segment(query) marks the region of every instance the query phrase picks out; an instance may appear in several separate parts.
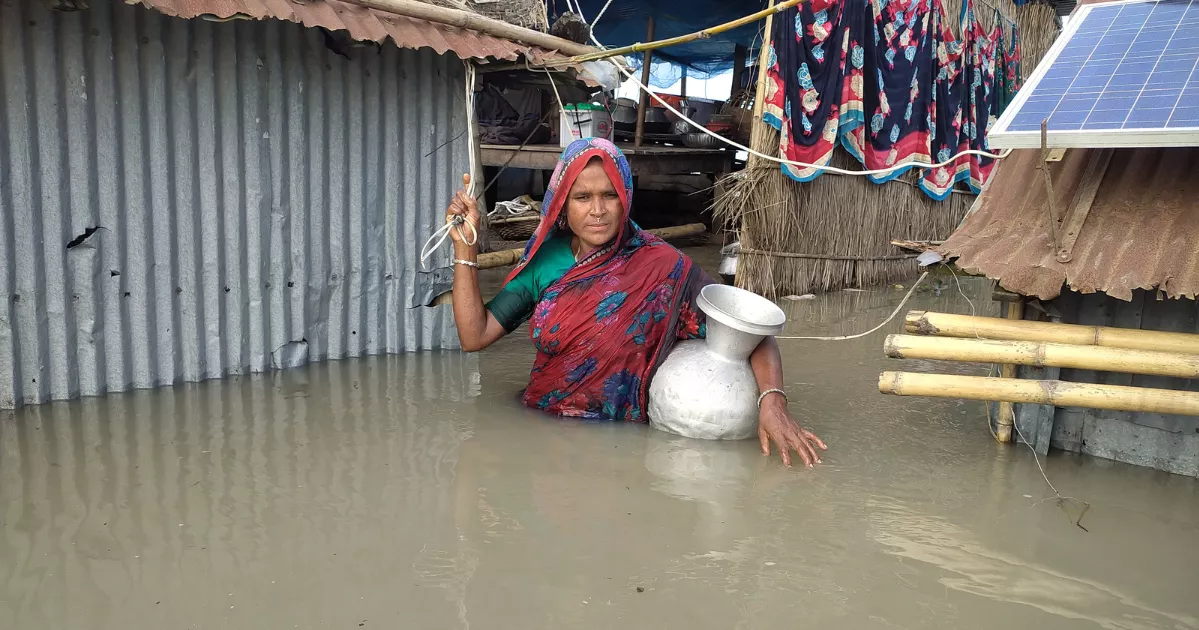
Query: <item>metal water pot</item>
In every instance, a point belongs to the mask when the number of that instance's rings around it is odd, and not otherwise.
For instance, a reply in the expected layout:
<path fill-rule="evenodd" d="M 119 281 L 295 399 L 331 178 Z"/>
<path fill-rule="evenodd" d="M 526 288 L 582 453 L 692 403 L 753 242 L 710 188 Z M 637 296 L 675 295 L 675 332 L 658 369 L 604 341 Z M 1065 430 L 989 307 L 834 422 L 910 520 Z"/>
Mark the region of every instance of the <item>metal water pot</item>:
<path fill-rule="evenodd" d="M 776 335 L 784 329 L 786 314 L 774 303 L 749 291 L 726 285 L 713 284 L 702 288 L 696 304 L 707 316 L 706 339 L 684 341 L 677 344 L 654 375 L 649 388 L 648 413 L 651 425 L 660 430 L 690 438 L 736 440 L 749 438 L 757 434 L 758 412 L 756 403 L 759 392 L 748 358 L 764 337 Z"/>

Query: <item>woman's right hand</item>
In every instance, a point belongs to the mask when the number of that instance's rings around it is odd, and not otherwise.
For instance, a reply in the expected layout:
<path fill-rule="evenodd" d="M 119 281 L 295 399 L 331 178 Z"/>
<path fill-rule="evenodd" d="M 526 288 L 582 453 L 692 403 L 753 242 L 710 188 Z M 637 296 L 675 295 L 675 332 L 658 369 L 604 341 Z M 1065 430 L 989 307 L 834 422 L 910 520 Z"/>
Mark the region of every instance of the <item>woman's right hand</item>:
<path fill-rule="evenodd" d="M 477 240 L 477 232 L 480 222 L 477 200 L 468 194 L 471 178 L 469 174 L 463 174 L 463 188 L 456 192 L 447 210 L 446 220 L 447 224 L 457 217 L 461 217 L 471 225 L 460 225 L 450 230 L 450 236 L 456 246 L 470 246 L 469 241 Z M 472 231 L 471 226 L 475 227 Z"/>

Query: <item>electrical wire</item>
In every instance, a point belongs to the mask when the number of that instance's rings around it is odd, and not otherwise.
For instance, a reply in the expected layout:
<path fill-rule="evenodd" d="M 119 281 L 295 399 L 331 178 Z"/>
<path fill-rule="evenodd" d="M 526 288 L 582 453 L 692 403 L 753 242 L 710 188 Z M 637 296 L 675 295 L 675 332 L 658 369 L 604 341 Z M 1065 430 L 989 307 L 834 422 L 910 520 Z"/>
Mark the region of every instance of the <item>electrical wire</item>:
<path fill-rule="evenodd" d="M 683 120 L 687 121 L 696 129 L 728 145 L 763 159 L 780 164 L 805 169 L 817 169 L 824 172 L 855 176 L 885 175 L 913 167 L 927 169 L 939 168 L 953 164 L 960 158 L 967 155 L 976 155 L 997 160 L 1005 158 L 1011 153 L 1011 149 L 1005 149 L 998 154 L 985 151 L 972 149 L 961 151 L 938 163 L 906 162 L 881 169 L 859 170 L 850 170 L 784 159 L 763 153 L 709 130 L 704 125 L 697 123 L 676 109 L 621 66 L 613 62 L 613 66 L 660 104 Z"/>
<path fill-rule="evenodd" d="M 827 337 L 821 336 L 775 336 L 775 339 L 798 340 L 837 341 L 850 340 L 865 337 L 881 329 L 892 321 L 903 308 L 912 296 L 919 285 L 928 277 L 929 273 L 926 271 L 917 279 L 903 299 L 891 314 L 881 323 L 877 326 L 865 332 L 852 335 L 844 336 Z"/>
<path fill-rule="evenodd" d="M 821 165 L 789 160 L 762 153 L 709 130 L 706 126 L 695 122 L 661 98 L 651 89 L 622 66 L 611 59 L 607 59 L 616 69 L 628 79 L 634 81 L 640 89 L 668 110 L 700 131 L 723 143 L 768 161 L 804 169 L 817 169 L 824 172 L 855 176 L 886 175 L 897 171 L 915 167 L 926 169 L 938 168 L 955 163 L 961 157 L 967 155 L 976 155 L 998 160 L 1006 157 L 1011 153 L 1011 149 L 1006 149 L 997 154 L 986 151 L 970 149 L 956 153 L 946 160 L 933 164 L 914 162 L 906 162 L 881 169 L 863 170 L 848 170 L 826 165 Z M 593 24 L 589 34 L 593 44 L 602 49 L 608 48 L 595 37 Z M 764 35 L 763 45 L 767 45 Z M 759 72 L 766 70 L 759 67 Z"/>

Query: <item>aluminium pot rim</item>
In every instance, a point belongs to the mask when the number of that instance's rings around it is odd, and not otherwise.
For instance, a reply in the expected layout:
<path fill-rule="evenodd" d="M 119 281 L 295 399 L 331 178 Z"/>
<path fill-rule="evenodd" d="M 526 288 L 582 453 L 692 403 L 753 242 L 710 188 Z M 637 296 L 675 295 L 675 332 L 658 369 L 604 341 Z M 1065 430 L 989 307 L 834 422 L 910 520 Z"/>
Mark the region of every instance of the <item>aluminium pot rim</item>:
<path fill-rule="evenodd" d="M 755 293 L 729 285 L 711 284 L 702 288 L 697 299 L 697 305 L 709 318 L 739 331 L 760 336 L 773 336 L 782 332 L 786 322 L 786 314 L 777 304 Z M 727 293 L 732 295 L 734 299 L 750 302 L 759 302 L 764 311 L 764 317 L 759 321 L 749 320 L 721 308 L 713 301 L 716 293 Z"/>

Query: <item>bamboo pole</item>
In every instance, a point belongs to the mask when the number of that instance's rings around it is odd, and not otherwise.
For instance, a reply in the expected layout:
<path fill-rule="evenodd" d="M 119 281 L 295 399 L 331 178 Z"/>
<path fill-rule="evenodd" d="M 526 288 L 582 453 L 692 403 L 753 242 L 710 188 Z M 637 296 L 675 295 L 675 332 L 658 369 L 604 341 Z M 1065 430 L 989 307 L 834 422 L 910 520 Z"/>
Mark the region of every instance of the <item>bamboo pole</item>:
<path fill-rule="evenodd" d="M 776 6 L 772 1 L 768 8 L 735 20 L 681 36 L 645 43 L 638 43 L 618 48 L 606 49 L 600 52 L 576 55 L 567 59 L 549 61 L 546 65 L 578 64 L 589 61 L 593 61 L 640 52 L 644 52 L 704 39 L 765 18 L 769 29 L 769 23 L 775 13 L 783 11 L 799 4 L 805 0 L 786 0 Z"/>
<path fill-rule="evenodd" d="M 1199 378 L 1199 355 L 1095 346 L 1023 341 L 956 338 L 939 338 L 911 335 L 888 335 L 883 347 L 887 357 L 906 359 L 922 359 L 1064 368 L 1153 375 L 1181 378 Z"/>
<path fill-rule="evenodd" d="M 480 269 L 487 269 L 497 267 L 516 265 L 524 251 L 523 247 L 479 254 L 477 260 Z M 704 223 L 692 223 L 692 224 L 647 230 L 650 234 L 654 234 L 664 239 L 677 239 L 701 234 L 708 229 Z"/>
<path fill-rule="evenodd" d="M 1002 340 L 1035 341 L 1194 354 L 1199 354 L 1199 335 L 1195 334 L 1028 321 L 917 311 L 910 311 L 905 318 L 905 331 L 913 334 Z"/>
<path fill-rule="evenodd" d="M 737 94 L 741 88 L 741 80 L 745 70 L 748 51 L 745 46 L 738 44 L 734 48 L 734 57 L 732 81 L 732 93 Z"/>
<path fill-rule="evenodd" d="M 477 260 L 480 269 L 488 269 L 498 267 L 515 265 L 519 260 L 524 251 L 522 247 L 513 249 L 503 250 L 479 254 Z"/>
<path fill-rule="evenodd" d="M 879 378 L 880 393 L 907 396 L 972 399 L 985 401 L 1000 400 L 1015 403 L 1040 404 L 1068 407 L 1101 408 L 1121 411 L 1199 416 L 1199 392 L 1108 385 L 1075 383 L 1053 380 L 1033 380 L 903 372 L 882 372 Z"/>
<path fill-rule="evenodd" d="M 772 43 L 773 13 L 767 16 L 764 26 L 764 34 L 757 64 L 757 78 L 751 126 L 751 147 L 759 146 L 757 140 L 765 130 L 761 127 L 764 110 L 765 89 L 767 78 L 767 64 Z M 759 165 L 762 159 L 756 155 L 751 154 L 748 159 L 747 170 L 751 170 Z M 774 8 L 774 0 L 769 0 L 769 6 Z"/>
<path fill-rule="evenodd" d="M 649 97 L 647 90 L 640 90 L 635 131 L 634 146 L 640 147 L 643 143 L 645 119 Z M 644 52 L 641 83 L 648 87 L 650 81 L 652 58 L 652 52 L 648 50 Z M 654 16 L 650 15 L 647 21 L 647 39 L 653 40 L 655 27 Z"/>
<path fill-rule="evenodd" d="M 1005 401 L 999 401 L 997 413 L 995 438 L 1002 443 L 1010 443 L 1012 439 L 1013 428 L 1015 419 L 1015 409 L 1012 403 Z M 1022 296 L 1019 300 L 1004 303 L 1003 308 L 1006 320 L 1022 320 L 1024 307 Z M 1015 378 L 1017 370 L 1016 364 L 1006 363 L 1000 367 L 1000 378 Z"/>
<path fill-rule="evenodd" d="M 492 19 L 467 11 L 437 6 L 414 0 L 343 0 L 350 3 L 384 12 L 476 31 L 504 39 L 512 40 L 571 55 L 586 55 L 596 53 L 598 49 L 530 29 L 517 26 L 498 20 Z"/>

